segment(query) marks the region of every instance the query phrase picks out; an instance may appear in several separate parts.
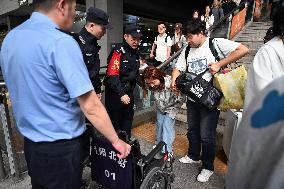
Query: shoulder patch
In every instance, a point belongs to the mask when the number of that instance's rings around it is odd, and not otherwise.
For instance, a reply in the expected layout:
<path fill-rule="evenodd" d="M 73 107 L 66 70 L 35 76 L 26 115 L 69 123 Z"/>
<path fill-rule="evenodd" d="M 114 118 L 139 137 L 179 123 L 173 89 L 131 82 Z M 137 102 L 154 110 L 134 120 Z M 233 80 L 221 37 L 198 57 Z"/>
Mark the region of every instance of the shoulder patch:
<path fill-rule="evenodd" d="M 107 76 L 119 75 L 120 67 L 120 58 L 121 54 L 116 51 L 113 54 L 111 59 L 108 64 L 107 72 Z"/>
<path fill-rule="evenodd" d="M 125 53 L 125 51 L 123 47 L 120 48 L 123 53 Z"/>
<path fill-rule="evenodd" d="M 79 36 L 79 40 L 80 40 L 82 44 L 86 44 L 85 40 L 81 37 L 83 36 Z"/>

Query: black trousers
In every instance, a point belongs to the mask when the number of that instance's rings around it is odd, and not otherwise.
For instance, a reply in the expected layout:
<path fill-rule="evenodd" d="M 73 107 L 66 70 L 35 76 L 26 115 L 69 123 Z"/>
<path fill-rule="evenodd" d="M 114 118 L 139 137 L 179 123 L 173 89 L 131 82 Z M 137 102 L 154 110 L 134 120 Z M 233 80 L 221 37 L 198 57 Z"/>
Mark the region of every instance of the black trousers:
<path fill-rule="evenodd" d="M 24 146 L 25 156 L 28 168 L 28 173 L 31 178 L 32 189 L 80 189 L 83 165 L 83 158 L 84 148 L 83 148 L 86 144 L 86 140 L 85 133 L 79 137 L 74 139 L 68 140 L 61 140 L 54 142 L 34 142 L 26 138 L 25 138 L 24 142 Z"/>
<path fill-rule="evenodd" d="M 116 131 L 120 130 L 125 131 L 128 135 L 129 138 L 131 135 L 131 129 L 133 120 L 134 112 L 133 105 L 134 107 L 134 101 L 133 92 L 132 92 L 128 94 L 131 100 L 129 104 L 126 105 L 122 103 L 119 96 L 110 89 L 111 88 L 106 87 L 105 92 L 105 106 L 114 127 Z"/>

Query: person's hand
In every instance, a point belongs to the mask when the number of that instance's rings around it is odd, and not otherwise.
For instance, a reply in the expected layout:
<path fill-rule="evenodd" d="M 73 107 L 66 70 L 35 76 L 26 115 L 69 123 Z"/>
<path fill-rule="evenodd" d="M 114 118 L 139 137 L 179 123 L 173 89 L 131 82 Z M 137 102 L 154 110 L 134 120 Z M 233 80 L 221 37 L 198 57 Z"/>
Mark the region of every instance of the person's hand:
<path fill-rule="evenodd" d="M 131 146 L 120 139 L 118 137 L 118 140 L 116 142 L 112 143 L 112 145 L 118 152 L 117 157 L 120 158 L 126 158 L 129 154 L 131 150 Z"/>
<path fill-rule="evenodd" d="M 102 93 L 98 93 L 97 96 L 99 99 L 100 101 L 102 97 Z"/>
<path fill-rule="evenodd" d="M 220 71 L 221 68 L 219 62 L 215 63 L 211 63 L 207 66 L 209 66 L 209 70 L 212 75 L 213 75 Z"/>
<path fill-rule="evenodd" d="M 121 102 L 124 104 L 129 104 L 130 103 L 130 99 L 128 95 L 126 94 L 121 97 Z"/>
<path fill-rule="evenodd" d="M 172 80 L 171 85 L 171 87 L 170 87 L 172 91 L 178 94 L 178 87 L 177 89 L 175 80 Z"/>
<path fill-rule="evenodd" d="M 154 59 L 154 54 L 152 52 L 150 55 L 150 59 Z"/>

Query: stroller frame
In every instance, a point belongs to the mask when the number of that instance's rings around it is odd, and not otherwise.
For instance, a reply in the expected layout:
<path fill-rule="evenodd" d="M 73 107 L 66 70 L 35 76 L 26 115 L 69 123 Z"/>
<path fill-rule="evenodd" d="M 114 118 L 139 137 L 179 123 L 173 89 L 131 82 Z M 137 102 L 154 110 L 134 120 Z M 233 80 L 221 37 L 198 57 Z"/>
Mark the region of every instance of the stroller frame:
<path fill-rule="evenodd" d="M 171 154 L 168 153 L 165 142 L 161 141 L 155 148 L 151 150 L 149 154 L 145 155 L 141 154 L 140 144 L 138 140 L 134 138 L 129 138 L 125 132 L 120 131 L 118 134 L 120 138 L 131 146 L 131 151 L 130 156 L 132 167 L 132 184 L 131 189 L 171 189 L 171 183 L 174 181 L 173 164 L 174 159 Z M 162 157 L 157 158 L 157 154 L 158 156 L 164 147 L 165 151 Z M 95 136 L 102 137 L 97 135 L 98 133 L 96 132 Z M 104 188 L 104 184 L 99 182 Z"/>

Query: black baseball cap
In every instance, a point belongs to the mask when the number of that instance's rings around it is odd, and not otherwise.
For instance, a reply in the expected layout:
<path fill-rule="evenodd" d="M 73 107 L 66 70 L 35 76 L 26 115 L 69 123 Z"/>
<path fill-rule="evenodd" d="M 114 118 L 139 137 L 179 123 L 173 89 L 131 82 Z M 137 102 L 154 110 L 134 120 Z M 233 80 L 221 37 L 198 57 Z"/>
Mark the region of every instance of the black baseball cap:
<path fill-rule="evenodd" d="M 139 37 L 139 39 L 142 35 L 142 32 L 140 27 L 134 24 L 130 25 L 127 25 L 125 28 L 125 32 L 123 33 L 128 34 L 129 34 L 134 37 Z"/>
<path fill-rule="evenodd" d="M 86 20 L 90 22 L 93 22 L 97 24 L 102 25 L 107 29 L 110 29 L 114 28 L 109 24 L 109 15 L 104 11 L 100 9 L 94 7 L 90 7 L 87 12 Z"/>

